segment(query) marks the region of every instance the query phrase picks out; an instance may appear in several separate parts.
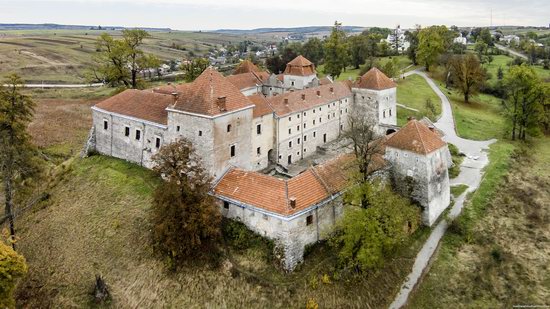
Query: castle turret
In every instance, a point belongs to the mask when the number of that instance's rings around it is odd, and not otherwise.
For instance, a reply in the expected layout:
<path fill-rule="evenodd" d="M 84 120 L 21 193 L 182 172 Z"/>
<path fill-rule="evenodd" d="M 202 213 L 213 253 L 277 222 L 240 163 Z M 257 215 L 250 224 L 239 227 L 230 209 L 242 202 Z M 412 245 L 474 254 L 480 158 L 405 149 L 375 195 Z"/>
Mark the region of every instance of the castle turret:
<path fill-rule="evenodd" d="M 402 129 L 392 135 L 386 143 L 385 158 L 392 166 L 392 175 L 399 190 L 416 201 L 423 207 L 422 218 L 423 223 L 429 226 L 433 224 L 450 203 L 450 191 L 447 160 L 446 155 L 448 151 L 447 145 L 433 129 L 427 127 L 419 121 L 412 119 Z"/>
<path fill-rule="evenodd" d="M 317 75 L 314 64 L 303 56 L 300 55 L 288 63 L 285 70 L 283 74 L 284 78 L 283 80 L 285 88 L 302 89 L 310 87 L 310 83 L 314 80 L 317 79 Z"/>
<path fill-rule="evenodd" d="M 365 109 L 368 116 L 372 118 L 373 122 L 377 124 L 395 126 L 397 123 L 397 112 L 396 93 L 397 87 L 396 83 L 377 68 L 373 68 L 365 74 L 357 79 L 352 85 L 352 91 L 354 95 L 354 100 L 355 104 L 360 106 Z M 379 129 L 382 135 L 385 130 Z"/>

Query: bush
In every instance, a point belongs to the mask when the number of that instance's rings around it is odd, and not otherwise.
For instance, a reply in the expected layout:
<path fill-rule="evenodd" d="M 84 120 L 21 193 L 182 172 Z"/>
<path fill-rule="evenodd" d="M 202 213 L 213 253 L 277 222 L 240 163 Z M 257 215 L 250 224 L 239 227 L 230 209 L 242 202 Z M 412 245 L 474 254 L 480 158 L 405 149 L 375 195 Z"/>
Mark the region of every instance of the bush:
<path fill-rule="evenodd" d="M 27 273 L 28 269 L 24 257 L 20 255 L 9 246 L 0 241 L 0 308 L 15 308 L 15 302 L 13 296 L 17 280 Z"/>

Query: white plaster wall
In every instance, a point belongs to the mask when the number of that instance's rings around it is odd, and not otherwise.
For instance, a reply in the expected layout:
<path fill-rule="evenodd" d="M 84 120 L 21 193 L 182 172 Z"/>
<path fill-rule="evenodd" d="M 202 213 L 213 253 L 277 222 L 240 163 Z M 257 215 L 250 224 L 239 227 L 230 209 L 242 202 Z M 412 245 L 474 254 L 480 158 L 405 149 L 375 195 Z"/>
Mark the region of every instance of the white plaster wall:
<path fill-rule="evenodd" d="M 253 170 L 260 170 L 267 167 L 269 163 L 268 155 L 270 150 L 274 151 L 274 115 L 272 113 L 267 115 L 261 116 L 253 119 L 251 129 L 251 138 L 252 142 L 251 149 L 251 166 Z M 261 134 L 257 134 L 257 125 L 261 125 Z M 257 154 L 257 149 L 260 148 L 260 155 Z"/>
<path fill-rule="evenodd" d="M 316 74 L 311 75 L 307 76 L 303 76 L 287 75 L 285 74 L 283 78 L 284 87 L 286 88 L 303 89 L 311 82 L 316 78 L 317 78 Z M 292 85 L 292 82 L 294 82 L 294 85 Z"/>

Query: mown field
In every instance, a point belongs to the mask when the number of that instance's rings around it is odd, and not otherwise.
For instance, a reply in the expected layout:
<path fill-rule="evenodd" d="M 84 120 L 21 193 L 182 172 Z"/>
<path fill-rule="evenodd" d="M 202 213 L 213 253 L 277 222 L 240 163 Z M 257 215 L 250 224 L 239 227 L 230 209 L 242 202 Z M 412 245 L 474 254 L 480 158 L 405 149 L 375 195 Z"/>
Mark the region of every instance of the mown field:
<path fill-rule="evenodd" d="M 0 77 L 12 72 L 20 74 L 27 83 L 83 83 L 87 82 L 86 74 L 92 63 L 92 57 L 96 50 L 95 44 L 97 39 L 102 33 L 106 32 L 118 39 L 121 35 L 121 31 L 75 30 L 30 30 L 26 31 L 0 31 Z M 162 60 L 179 60 L 188 56 L 192 53 L 199 55 L 224 44 L 241 42 L 246 39 L 251 40 L 263 40 L 267 37 L 258 37 L 240 36 L 202 32 L 187 32 L 179 31 L 163 32 L 151 31 L 151 38 L 145 40 L 143 51 L 156 55 Z"/>
<path fill-rule="evenodd" d="M 416 75 L 407 76 L 407 78 L 398 80 L 397 95 L 397 102 L 410 108 L 418 110 L 418 112 L 398 106 L 397 117 L 397 123 L 400 127 L 405 124 L 409 116 L 413 116 L 417 119 L 421 119 L 426 116 L 435 122 L 441 113 L 441 101 L 422 76 Z M 429 109 L 426 103 L 429 99 L 433 105 L 434 113 Z"/>

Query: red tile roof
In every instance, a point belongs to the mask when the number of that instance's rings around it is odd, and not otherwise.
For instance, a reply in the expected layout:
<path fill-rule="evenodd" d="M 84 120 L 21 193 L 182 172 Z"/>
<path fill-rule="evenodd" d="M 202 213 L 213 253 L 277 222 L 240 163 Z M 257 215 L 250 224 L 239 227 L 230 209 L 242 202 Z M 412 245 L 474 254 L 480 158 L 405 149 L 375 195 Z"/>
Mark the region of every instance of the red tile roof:
<path fill-rule="evenodd" d="M 406 150 L 420 154 L 428 154 L 446 145 L 446 143 L 441 139 L 437 133 L 433 132 L 427 127 L 419 121 L 415 120 L 410 120 L 405 126 L 395 133 L 387 140 L 386 145 L 387 146 L 403 150 Z"/>
<path fill-rule="evenodd" d="M 230 170 L 218 181 L 213 190 L 214 195 L 232 200 L 284 216 L 289 216 L 327 200 L 332 196 L 341 192 L 348 186 L 354 160 L 353 154 L 344 154 L 317 166 L 312 167 L 300 174 L 288 180 L 283 180 L 276 177 L 254 172 L 249 172 L 234 168 Z M 385 163 L 381 155 L 374 159 L 373 170 L 383 167 Z M 291 198 L 296 200 L 295 208 L 291 207 Z"/>
<path fill-rule="evenodd" d="M 168 94 L 156 93 L 150 90 L 142 90 L 128 89 L 95 105 L 96 107 L 106 111 L 145 120 L 164 125 L 167 125 L 167 113 L 166 108 L 170 105 L 174 103 L 175 99 L 174 95 Z"/>
<path fill-rule="evenodd" d="M 314 64 L 307 59 L 301 55 L 299 55 L 294 59 L 287 64 L 284 74 L 288 75 L 303 76 L 313 75 L 316 74 L 315 68 Z"/>
<path fill-rule="evenodd" d="M 248 97 L 251 102 L 255 105 L 253 112 L 253 117 L 255 118 L 273 113 L 273 110 L 268 101 L 262 94 L 256 94 Z"/>
<path fill-rule="evenodd" d="M 275 112 L 278 116 L 282 116 L 301 111 L 310 109 L 317 106 L 325 104 L 347 97 L 351 97 L 351 91 L 344 83 L 338 82 L 331 84 L 323 85 L 312 88 L 290 92 L 268 98 L 269 101 Z M 305 101 L 302 96 L 302 95 L 305 95 Z M 320 95 L 316 95 L 319 90 Z"/>
<path fill-rule="evenodd" d="M 176 103 L 173 108 L 178 110 L 205 115 L 212 116 L 248 107 L 254 106 L 240 91 L 237 87 L 236 87 L 217 71 L 210 67 L 208 68 L 192 83 L 179 85 L 176 87 L 179 94 Z M 218 102 L 221 97 L 225 97 L 225 110 L 222 110 Z"/>
<path fill-rule="evenodd" d="M 235 75 L 231 75 L 226 77 L 227 80 L 240 90 L 255 87 L 258 85 L 262 85 L 264 81 L 265 81 L 269 78 L 269 74 L 266 72 L 249 72 L 247 73 L 243 73 Z"/>
<path fill-rule="evenodd" d="M 258 67 L 249 60 L 244 60 L 237 66 L 233 74 L 235 75 L 244 73 L 257 72 L 261 71 Z"/>
<path fill-rule="evenodd" d="M 376 67 L 374 67 L 371 69 L 357 80 L 356 80 L 353 86 L 355 88 L 360 88 L 376 90 L 381 90 L 393 88 L 397 87 L 396 83 L 388 77 Z"/>

